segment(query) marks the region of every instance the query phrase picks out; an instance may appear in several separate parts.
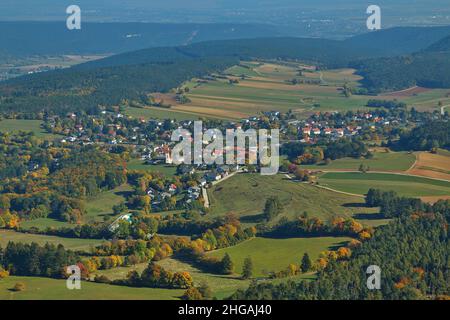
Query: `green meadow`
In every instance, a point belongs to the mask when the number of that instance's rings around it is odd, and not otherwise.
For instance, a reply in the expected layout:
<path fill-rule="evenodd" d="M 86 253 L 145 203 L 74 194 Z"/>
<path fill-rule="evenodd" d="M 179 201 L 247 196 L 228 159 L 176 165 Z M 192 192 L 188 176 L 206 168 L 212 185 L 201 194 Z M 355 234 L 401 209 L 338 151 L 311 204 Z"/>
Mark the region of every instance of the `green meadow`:
<path fill-rule="evenodd" d="M 361 164 L 375 171 L 405 171 L 411 168 L 416 159 L 414 154 L 406 152 L 373 152 L 373 158 L 369 159 L 361 158 L 362 159 L 348 158 L 338 159 L 333 161 L 327 165 L 301 165 L 301 168 L 315 170 L 358 170 Z"/>
<path fill-rule="evenodd" d="M 371 188 L 379 189 L 385 191 L 394 191 L 403 196 L 412 197 L 437 196 L 446 196 L 450 195 L 450 182 L 443 181 L 413 176 L 383 173 L 367 173 L 345 172 L 341 173 L 325 173 L 319 177 L 320 185 L 345 192 L 364 195 Z"/>
<path fill-rule="evenodd" d="M 274 239 L 257 237 L 246 241 L 235 246 L 218 250 L 208 254 L 215 257 L 222 258 L 227 252 L 235 265 L 235 272 L 240 274 L 242 270 L 244 259 L 250 257 L 253 262 L 255 276 L 267 276 L 268 272 L 285 270 L 291 263 L 300 264 L 303 254 L 307 252 L 312 261 L 318 258 L 320 253 L 327 250 L 335 249 L 346 244 L 351 239 L 343 237 L 296 238 L 282 239 Z"/>
<path fill-rule="evenodd" d="M 140 159 L 133 159 L 129 161 L 128 160 L 127 166 L 128 170 L 135 170 L 144 171 L 155 172 L 159 172 L 169 177 L 169 176 L 173 176 L 176 172 L 176 166 L 172 166 L 163 164 L 159 165 L 149 165 L 144 163 L 146 162 Z"/>
<path fill-rule="evenodd" d="M 0 230 L 0 246 L 4 247 L 11 241 L 13 242 L 30 243 L 34 242 L 40 245 L 44 245 L 48 243 L 56 245 L 62 244 L 65 248 L 78 251 L 89 251 L 91 247 L 101 244 L 103 240 L 87 239 L 63 238 L 61 237 L 44 235 L 30 234 L 8 230 Z"/>
<path fill-rule="evenodd" d="M 238 174 L 210 188 L 208 192 L 211 205 L 211 211 L 210 215 L 215 216 L 223 215 L 229 212 L 234 212 L 241 217 L 241 221 L 245 224 L 254 224 L 260 222 L 259 216 L 263 211 L 266 199 L 272 196 L 278 196 L 285 208 L 278 218 L 285 217 L 292 219 L 306 211 L 311 216 L 315 216 L 327 221 L 336 215 L 351 217 L 356 214 L 374 214 L 379 211 L 374 208 L 368 208 L 364 207 L 364 199 L 360 197 L 342 194 L 320 188 L 306 183 L 302 183 L 288 179 L 285 175 L 265 176 L 257 174 Z"/>
<path fill-rule="evenodd" d="M 86 201 L 86 205 L 87 215 L 83 218 L 87 221 L 103 221 L 104 219 L 108 219 L 113 216 L 113 212 L 112 207 L 126 201 L 126 195 L 134 190 L 132 188 L 129 184 L 125 184 L 116 188 L 112 190 L 103 192 L 94 197 L 91 198 Z"/>
<path fill-rule="evenodd" d="M 22 131 L 25 132 L 33 132 L 36 137 L 46 139 L 53 139 L 57 138 L 57 135 L 50 134 L 44 131 L 41 127 L 42 121 L 40 120 L 33 120 L 11 119 L 5 119 L 0 121 L 0 132 L 18 133 Z"/>
<path fill-rule="evenodd" d="M 81 284 L 81 290 L 68 290 L 66 286 L 66 281 L 54 279 L 37 277 L 20 277 L 12 276 L 7 278 L 0 280 L 0 300 L 174 300 L 179 298 L 183 294 L 184 290 L 157 289 L 153 288 L 136 288 L 121 286 L 116 286 L 105 284 L 100 284 L 84 281 Z M 24 291 L 18 292 L 11 290 L 18 281 L 24 283 L 26 288 Z"/>

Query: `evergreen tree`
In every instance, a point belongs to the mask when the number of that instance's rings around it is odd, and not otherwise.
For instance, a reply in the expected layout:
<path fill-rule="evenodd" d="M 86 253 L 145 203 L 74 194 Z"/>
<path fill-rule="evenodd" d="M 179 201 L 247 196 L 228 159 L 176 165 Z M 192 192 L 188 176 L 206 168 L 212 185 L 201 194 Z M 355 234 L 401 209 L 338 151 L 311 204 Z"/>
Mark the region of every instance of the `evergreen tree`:
<path fill-rule="evenodd" d="M 308 272 L 310 269 L 311 271 L 312 264 L 311 260 L 308 254 L 306 252 L 303 256 L 301 263 L 301 269 L 303 273 Z"/>
<path fill-rule="evenodd" d="M 244 279 L 248 279 L 252 277 L 253 275 L 253 263 L 251 258 L 249 257 L 247 257 L 244 261 L 242 276 Z"/>
<path fill-rule="evenodd" d="M 234 271 L 234 264 L 231 259 L 231 258 L 228 253 L 226 253 L 221 261 L 222 271 L 225 274 L 232 274 Z"/>

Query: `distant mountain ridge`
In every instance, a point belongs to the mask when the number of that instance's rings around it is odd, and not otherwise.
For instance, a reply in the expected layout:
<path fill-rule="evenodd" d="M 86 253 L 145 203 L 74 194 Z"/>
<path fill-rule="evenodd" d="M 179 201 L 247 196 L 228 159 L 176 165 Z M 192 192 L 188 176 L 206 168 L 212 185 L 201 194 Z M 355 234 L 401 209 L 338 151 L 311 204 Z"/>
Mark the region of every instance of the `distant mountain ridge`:
<path fill-rule="evenodd" d="M 450 36 L 450 26 L 446 27 L 418 27 L 396 28 L 367 33 L 342 41 L 325 39 L 282 37 L 273 38 L 263 37 L 255 39 L 238 39 L 205 41 L 185 46 L 158 48 L 150 48 L 121 54 L 84 64 L 78 67 L 83 68 L 108 67 L 114 66 L 169 61 L 174 58 L 178 59 L 196 57 L 225 56 L 237 56 L 243 59 L 254 57 L 272 59 L 276 58 L 287 59 L 299 59 L 314 62 L 324 63 L 330 67 L 337 67 L 346 66 L 350 61 L 381 57 L 391 57 L 404 54 L 410 54 L 424 49 L 446 36 Z"/>
<path fill-rule="evenodd" d="M 447 36 L 450 36 L 450 26 L 445 26 L 443 27 L 399 27 L 372 32 L 353 37 L 344 41 L 349 44 L 357 44 L 371 50 L 377 51 L 389 49 L 390 55 L 399 55 L 408 54 L 420 51 L 430 46 Z"/>
<path fill-rule="evenodd" d="M 150 23 L 82 23 L 82 31 L 66 29 L 64 20 L 60 22 L 0 22 L 0 51 L 4 54 L 24 56 L 28 55 L 93 54 L 113 53 L 113 54 L 153 47 L 175 46 L 210 40 L 267 37 L 275 37 L 283 35 L 275 26 L 251 24 L 178 24 Z"/>
<path fill-rule="evenodd" d="M 450 36 L 448 36 L 440 40 L 428 47 L 425 51 L 430 52 L 443 52 L 450 51 Z"/>

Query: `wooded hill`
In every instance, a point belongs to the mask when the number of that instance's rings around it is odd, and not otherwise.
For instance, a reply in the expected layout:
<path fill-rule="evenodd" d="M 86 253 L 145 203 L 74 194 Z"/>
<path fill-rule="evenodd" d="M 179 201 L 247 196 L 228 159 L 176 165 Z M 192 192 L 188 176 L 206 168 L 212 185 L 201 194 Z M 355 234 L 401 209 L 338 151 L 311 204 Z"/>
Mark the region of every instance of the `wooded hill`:
<path fill-rule="evenodd" d="M 365 78 L 361 82 L 371 93 L 375 94 L 383 92 L 400 90 L 416 86 L 420 86 L 428 88 L 450 88 L 450 52 L 420 52 L 420 53 L 395 57 L 372 59 L 360 62 L 352 63 L 351 66 L 357 69 L 359 74 Z"/>
<path fill-rule="evenodd" d="M 221 71 L 241 60 L 256 59 L 269 59 L 292 60 L 314 63 L 323 68 L 356 67 L 365 78 L 362 84 L 373 93 L 403 89 L 416 85 L 428 87 L 450 87 L 450 53 L 442 52 L 424 52 L 396 57 L 397 52 L 411 53 L 410 50 L 425 49 L 430 46 L 430 41 L 450 32 L 449 28 L 401 28 L 367 34 L 343 41 L 320 39 L 294 38 L 268 38 L 212 41 L 192 44 L 187 46 L 152 48 L 122 54 L 84 64 L 68 69 L 24 76 L 10 80 L 0 84 L 0 111 L 32 112 L 47 111 L 62 113 L 79 109 L 94 111 L 98 105 L 118 105 L 122 99 L 135 100 L 145 100 L 146 94 L 157 91 L 165 92 L 194 77 L 200 77 L 212 72 Z M 384 41 L 389 44 L 398 40 L 399 46 L 381 45 Z M 415 29 L 420 29 L 419 35 L 418 40 L 412 36 Z"/>
<path fill-rule="evenodd" d="M 448 36 L 435 43 L 426 49 L 427 52 L 446 52 L 450 51 L 450 36 Z"/>
<path fill-rule="evenodd" d="M 0 21 L 0 55 L 19 56 L 42 55 L 57 55 L 68 54 L 72 55 L 105 54 L 113 54 L 153 47 L 172 46 L 183 45 L 195 42 L 213 40 L 247 38 L 268 37 L 275 37 L 283 34 L 274 26 L 255 24 L 242 24 L 234 23 L 226 24 L 170 23 L 104 23 L 82 22 L 82 31 L 66 29 L 65 21 Z"/>

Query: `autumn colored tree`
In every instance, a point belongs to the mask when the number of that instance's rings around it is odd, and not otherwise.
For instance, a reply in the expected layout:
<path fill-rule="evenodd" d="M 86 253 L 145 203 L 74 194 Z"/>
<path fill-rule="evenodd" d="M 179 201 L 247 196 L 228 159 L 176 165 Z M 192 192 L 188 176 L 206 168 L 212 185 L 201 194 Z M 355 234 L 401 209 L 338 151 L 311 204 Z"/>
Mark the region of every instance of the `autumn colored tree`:
<path fill-rule="evenodd" d="M 173 275 L 172 283 L 172 287 L 177 288 L 185 289 L 189 288 L 193 286 L 193 280 L 191 275 L 187 272 L 178 272 Z"/>
<path fill-rule="evenodd" d="M 0 268 L 0 280 L 5 278 L 9 276 L 9 272 L 6 270 L 4 270 L 1 266 Z"/>
<path fill-rule="evenodd" d="M 21 282 L 17 282 L 19 283 L 16 283 L 12 289 L 12 290 L 17 292 L 24 291 L 25 291 L 26 287 L 25 283 Z"/>
<path fill-rule="evenodd" d="M 200 292 L 197 288 L 193 287 L 192 287 L 188 289 L 187 289 L 183 295 L 182 298 L 184 300 L 202 300 L 203 298 L 202 294 Z"/>

